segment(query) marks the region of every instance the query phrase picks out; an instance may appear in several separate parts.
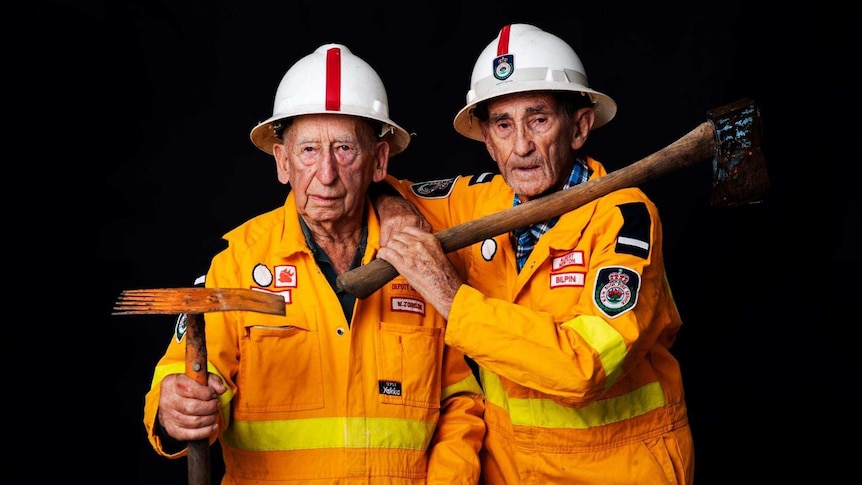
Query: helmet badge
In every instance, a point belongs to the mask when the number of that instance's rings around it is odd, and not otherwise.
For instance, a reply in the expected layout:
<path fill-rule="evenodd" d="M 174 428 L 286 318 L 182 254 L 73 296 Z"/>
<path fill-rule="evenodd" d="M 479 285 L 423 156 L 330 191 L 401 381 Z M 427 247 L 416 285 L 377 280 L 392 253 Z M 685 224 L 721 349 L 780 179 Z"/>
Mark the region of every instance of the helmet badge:
<path fill-rule="evenodd" d="M 511 76 L 514 70 L 514 62 L 513 55 L 507 55 L 498 56 L 493 61 L 493 72 L 495 78 L 502 81 Z"/>

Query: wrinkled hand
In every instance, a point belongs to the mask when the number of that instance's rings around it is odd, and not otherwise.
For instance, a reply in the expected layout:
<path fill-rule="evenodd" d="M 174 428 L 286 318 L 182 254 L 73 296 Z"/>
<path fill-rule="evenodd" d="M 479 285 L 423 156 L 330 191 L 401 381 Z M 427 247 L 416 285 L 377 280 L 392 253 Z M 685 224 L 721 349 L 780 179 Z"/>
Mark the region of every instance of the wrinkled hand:
<path fill-rule="evenodd" d="M 218 428 L 217 420 L 219 413 L 219 403 L 218 396 L 225 392 L 227 388 L 217 375 L 209 374 L 207 386 L 201 385 L 192 378 L 183 374 L 172 374 L 167 376 L 161 381 L 159 406 L 157 419 L 172 438 L 181 441 L 189 441 L 209 438 Z"/>
<path fill-rule="evenodd" d="M 463 282 L 442 249 L 439 239 L 434 234 L 412 227 L 407 226 L 393 232 L 388 244 L 379 250 L 378 257 L 385 260 L 398 270 L 417 291 L 447 319 L 452 302 L 458 289 Z"/>
<path fill-rule="evenodd" d="M 432 230 L 432 226 L 416 207 L 410 202 L 400 196 L 384 195 L 379 195 L 374 203 L 375 209 L 377 211 L 381 226 L 380 237 L 380 246 L 386 246 L 392 238 L 392 234 L 404 227 L 415 227 L 430 233 Z"/>

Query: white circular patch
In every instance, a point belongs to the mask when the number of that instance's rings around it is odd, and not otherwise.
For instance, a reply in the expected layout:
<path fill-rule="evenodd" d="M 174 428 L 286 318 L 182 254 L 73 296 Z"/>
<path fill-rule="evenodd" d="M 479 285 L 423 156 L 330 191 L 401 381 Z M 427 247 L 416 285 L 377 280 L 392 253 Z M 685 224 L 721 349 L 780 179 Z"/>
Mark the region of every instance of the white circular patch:
<path fill-rule="evenodd" d="M 253 272 L 253 278 L 256 284 L 263 287 L 267 287 L 271 285 L 273 281 L 273 276 L 270 270 L 263 264 L 259 263 L 254 267 Z"/>
<path fill-rule="evenodd" d="M 494 239 L 487 239 L 482 242 L 481 249 L 481 253 L 483 257 L 486 261 L 491 261 L 495 254 L 497 249 L 497 245 Z"/>

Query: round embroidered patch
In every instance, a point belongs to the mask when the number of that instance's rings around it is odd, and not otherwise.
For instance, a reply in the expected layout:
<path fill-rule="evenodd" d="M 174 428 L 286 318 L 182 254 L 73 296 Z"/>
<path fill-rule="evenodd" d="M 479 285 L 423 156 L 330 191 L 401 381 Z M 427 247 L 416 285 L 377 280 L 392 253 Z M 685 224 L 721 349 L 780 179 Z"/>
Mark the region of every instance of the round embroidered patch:
<path fill-rule="evenodd" d="M 481 247 L 481 252 L 483 259 L 487 261 L 491 261 L 497 251 L 497 245 L 495 239 L 487 239 L 482 242 Z"/>
<path fill-rule="evenodd" d="M 259 262 L 253 269 L 252 273 L 253 279 L 258 286 L 267 287 L 272 284 L 273 280 L 273 276 L 271 272 L 267 266 Z"/>

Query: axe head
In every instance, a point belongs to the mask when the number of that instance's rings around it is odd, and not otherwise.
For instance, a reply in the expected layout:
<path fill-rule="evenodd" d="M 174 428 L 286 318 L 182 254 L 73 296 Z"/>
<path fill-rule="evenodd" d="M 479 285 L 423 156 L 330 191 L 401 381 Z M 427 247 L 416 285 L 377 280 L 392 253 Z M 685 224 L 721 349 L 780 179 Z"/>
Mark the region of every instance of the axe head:
<path fill-rule="evenodd" d="M 745 98 L 736 102 L 708 111 L 707 115 L 714 128 L 715 144 L 715 156 L 712 162 L 712 180 L 711 205 L 715 207 L 726 207 L 757 203 L 761 202 L 763 196 L 769 189 L 770 183 L 761 148 L 761 121 L 759 109 L 752 100 Z"/>

